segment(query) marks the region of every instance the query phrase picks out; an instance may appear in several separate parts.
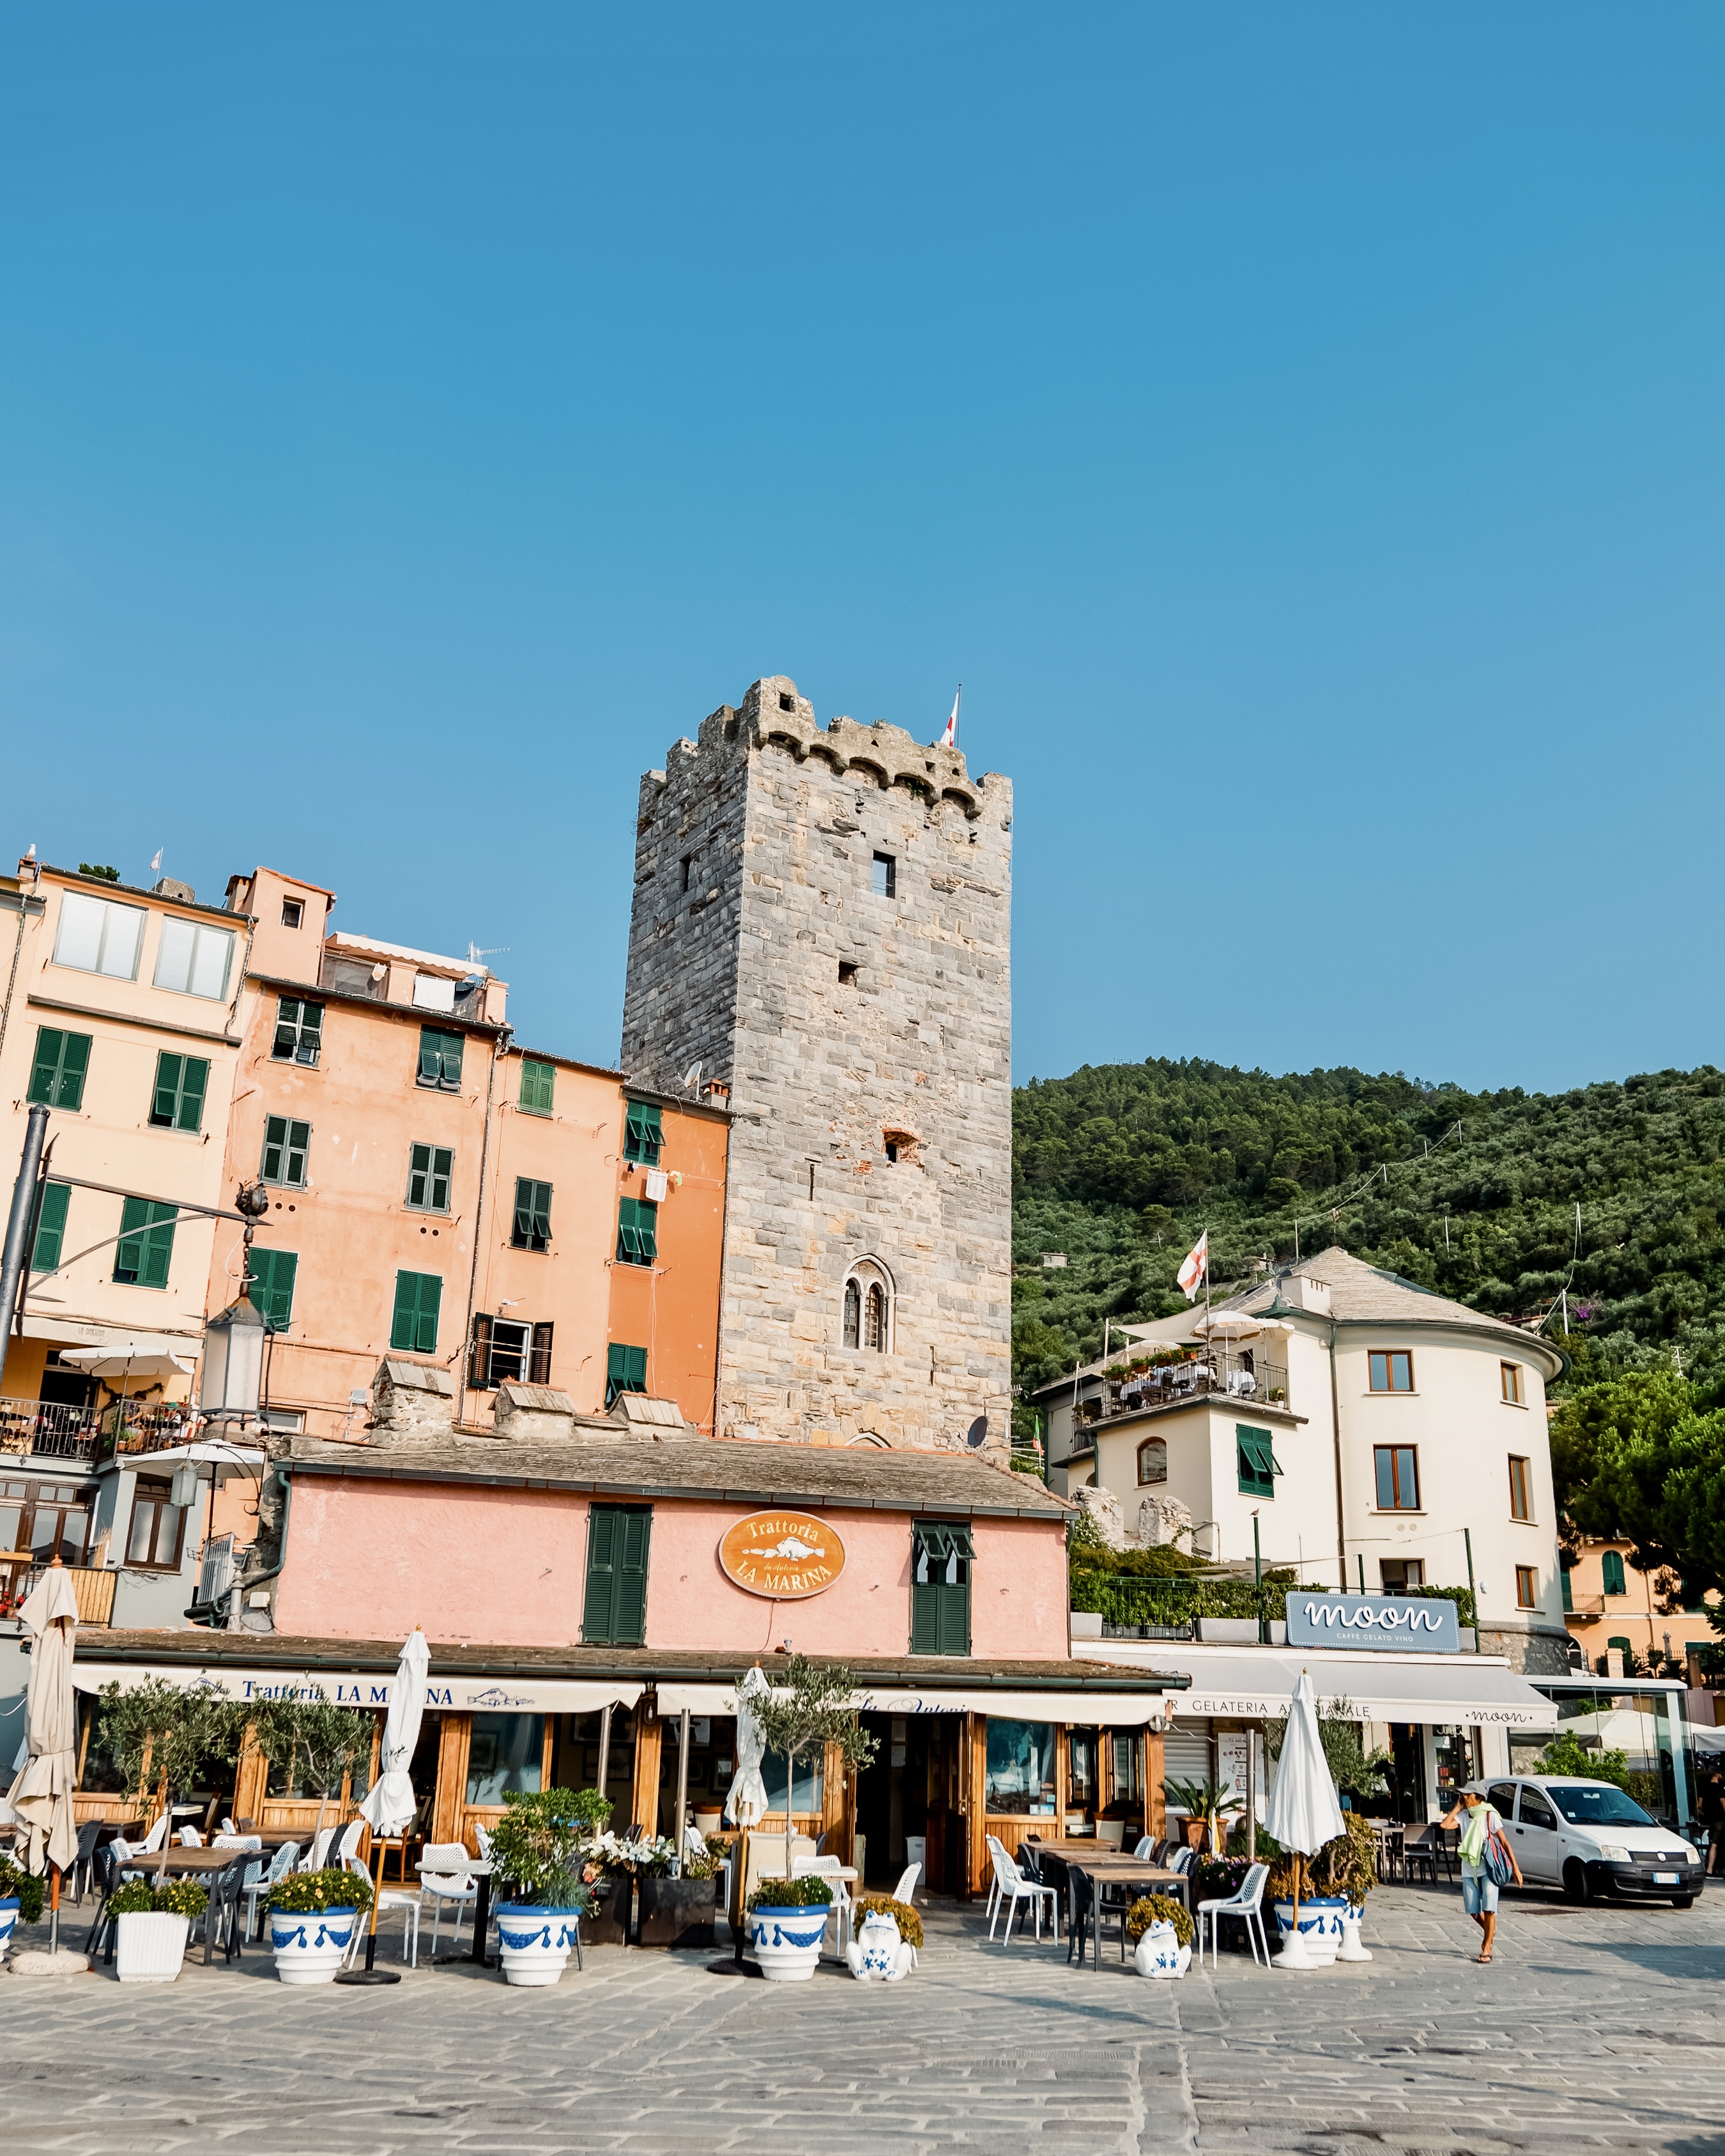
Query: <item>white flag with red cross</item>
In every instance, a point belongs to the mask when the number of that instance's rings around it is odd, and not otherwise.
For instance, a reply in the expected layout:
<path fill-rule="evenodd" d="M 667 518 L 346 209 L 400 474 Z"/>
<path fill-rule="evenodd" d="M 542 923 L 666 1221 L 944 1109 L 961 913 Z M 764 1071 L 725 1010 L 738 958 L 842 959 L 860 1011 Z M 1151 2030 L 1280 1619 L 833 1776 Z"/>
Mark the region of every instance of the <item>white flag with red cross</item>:
<path fill-rule="evenodd" d="M 1207 1276 L 1208 1261 L 1208 1235 L 1206 1231 L 1183 1262 L 1177 1276 L 1177 1282 L 1189 1301 L 1193 1301 Z"/>

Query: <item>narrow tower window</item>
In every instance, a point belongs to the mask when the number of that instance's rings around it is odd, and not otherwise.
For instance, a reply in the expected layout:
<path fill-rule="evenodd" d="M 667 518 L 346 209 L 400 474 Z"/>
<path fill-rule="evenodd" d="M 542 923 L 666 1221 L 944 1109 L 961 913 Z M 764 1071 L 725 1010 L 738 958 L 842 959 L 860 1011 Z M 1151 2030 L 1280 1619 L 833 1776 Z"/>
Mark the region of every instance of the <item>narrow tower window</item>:
<path fill-rule="evenodd" d="M 843 1343 L 845 1348 L 855 1349 L 860 1346 L 861 1293 L 858 1282 L 853 1279 L 845 1283 L 844 1299 Z"/>
<path fill-rule="evenodd" d="M 876 852 L 873 856 L 873 891 L 875 895 L 891 899 L 896 898 L 896 858 L 889 855 Z"/>

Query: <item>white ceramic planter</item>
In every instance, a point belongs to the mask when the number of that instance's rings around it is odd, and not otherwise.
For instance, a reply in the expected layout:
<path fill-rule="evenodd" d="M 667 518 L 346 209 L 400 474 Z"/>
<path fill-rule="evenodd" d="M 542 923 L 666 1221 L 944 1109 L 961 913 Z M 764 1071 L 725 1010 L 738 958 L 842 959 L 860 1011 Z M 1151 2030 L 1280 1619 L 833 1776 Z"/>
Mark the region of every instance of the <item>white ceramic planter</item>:
<path fill-rule="evenodd" d="M 916 1964 L 916 1950 L 903 1940 L 896 1921 L 884 1912 L 875 1911 L 867 1916 L 858 1934 L 845 1948 L 845 1958 L 853 1975 L 860 1980 L 901 1981 Z"/>
<path fill-rule="evenodd" d="M 545 1906 L 504 1903 L 496 1909 L 500 1961 L 506 1983 L 519 1986 L 545 1986 L 557 1984 L 577 1942 L 577 1912 Z"/>
<path fill-rule="evenodd" d="M 187 1917 L 162 1912 L 134 1912 L 120 1915 L 116 1920 L 116 1964 L 118 1980 L 123 1983 L 163 1983 L 174 1981 L 179 1974 L 186 1948 L 190 1921 Z"/>
<path fill-rule="evenodd" d="M 763 1976 L 773 1981 L 798 1981 L 811 1979 L 819 1963 L 830 1905 L 809 1907 L 757 1908 L 748 1913 L 749 1942 Z"/>
<path fill-rule="evenodd" d="M 13 1936 L 20 1916 L 21 1902 L 18 1897 L 0 1897 L 0 1959 L 3 1958 L 12 1942 Z"/>
<path fill-rule="evenodd" d="M 1299 1935 L 1309 1961 L 1313 1966 L 1333 1964 L 1342 1943 L 1343 1920 L 1350 1906 L 1343 1897 L 1301 1897 L 1299 1910 Z M 1294 1930 L 1292 1901 L 1279 1900 L 1273 1905 L 1280 1937 L 1285 1945 L 1291 1937 Z"/>
<path fill-rule="evenodd" d="M 1173 1924 L 1164 1919 L 1151 1923 L 1139 1938 L 1134 1953 L 1134 1965 L 1139 1975 L 1168 1980 L 1181 1978 L 1187 1973 L 1191 1960 L 1191 1946 L 1178 1944 Z"/>
<path fill-rule="evenodd" d="M 305 1912 L 270 1912 L 271 1939 L 279 1979 L 288 1984 L 331 1984 L 338 1972 L 352 1938 L 359 1912 L 355 1907 Z"/>

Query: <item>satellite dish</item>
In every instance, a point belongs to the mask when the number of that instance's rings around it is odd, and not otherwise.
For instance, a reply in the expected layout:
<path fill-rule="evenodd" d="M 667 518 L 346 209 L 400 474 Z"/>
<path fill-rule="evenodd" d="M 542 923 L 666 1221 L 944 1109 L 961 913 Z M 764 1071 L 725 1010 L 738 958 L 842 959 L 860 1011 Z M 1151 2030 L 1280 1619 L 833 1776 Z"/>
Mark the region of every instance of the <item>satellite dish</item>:
<path fill-rule="evenodd" d="M 703 1066 L 701 1061 L 697 1061 L 685 1073 L 681 1082 L 685 1090 L 692 1091 L 700 1075 Z"/>
<path fill-rule="evenodd" d="M 986 1443 L 988 1435 L 988 1418 L 985 1413 L 976 1419 L 968 1430 L 966 1440 L 968 1445 L 972 1448 L 980 1447 Z"/>

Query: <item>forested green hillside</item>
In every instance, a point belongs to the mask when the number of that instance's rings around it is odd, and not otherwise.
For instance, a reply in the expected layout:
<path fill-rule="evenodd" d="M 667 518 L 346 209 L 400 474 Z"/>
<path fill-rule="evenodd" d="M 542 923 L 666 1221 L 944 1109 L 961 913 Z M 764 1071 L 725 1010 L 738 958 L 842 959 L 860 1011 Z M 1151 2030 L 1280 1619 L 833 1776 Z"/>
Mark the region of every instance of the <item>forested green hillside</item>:
<path fill-rule="evenodd" d="M 1689 1372 L 1725 1362 L 1725 1073 L 1669 1070 L 1548 1096 L 1512 1090 L 1481 1095 L 1346 1069 L 1277 1077 L 1198 1061 L 1086 1067 L 1060 1081 L 1034 1081 L 1014 1092 L 1014 1364 L 1020 1385 L 1039 1384 L 1100 1352 L 1104 1318 L 1154 1317 L 1185 1306 L 1173 1281 L 1180 1259 L 1208 1225 L 1216 1289 L 1250 1279 L 1252 1260 L 1285 1260 L 1304 1255 L 1337 1241 L 1358 1255 L 1477 1308 L 1517 1319 L 1542 1313 L 1566 1286 L 1577 1377 L 1677 1361 Z M 1043 1268 L 1045 1252 L 1065 1253 L 1064 1270 Z"/>

